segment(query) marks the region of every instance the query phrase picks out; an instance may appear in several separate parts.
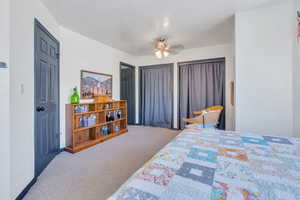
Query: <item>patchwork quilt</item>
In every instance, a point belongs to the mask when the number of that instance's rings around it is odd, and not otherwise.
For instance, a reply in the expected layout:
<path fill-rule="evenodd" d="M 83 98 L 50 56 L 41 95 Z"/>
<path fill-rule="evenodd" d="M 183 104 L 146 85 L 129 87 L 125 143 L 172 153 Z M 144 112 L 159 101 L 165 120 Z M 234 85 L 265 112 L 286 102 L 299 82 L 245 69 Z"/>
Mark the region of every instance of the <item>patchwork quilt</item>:
<path fill-rule="evenodd" d="M 300 138 L 291 138 L 259 135 L 248 133 L 232 132 L 216 130 L 206 130 L 186 129 L 168 144 L 128 180 L 109 200 L 300 200 Z"/>

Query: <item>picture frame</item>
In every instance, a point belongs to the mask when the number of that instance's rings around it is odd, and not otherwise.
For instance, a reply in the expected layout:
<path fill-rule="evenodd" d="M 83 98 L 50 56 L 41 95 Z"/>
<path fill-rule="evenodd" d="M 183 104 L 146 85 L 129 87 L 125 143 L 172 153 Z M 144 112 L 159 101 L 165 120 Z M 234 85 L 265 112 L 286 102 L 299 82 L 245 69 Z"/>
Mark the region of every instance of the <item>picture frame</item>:
<path fill-rule="evenodd" d="M 103 73 L 96 72 L 85 70 L 81 70 L 81 82 L 80 93 L 81 99 L 92 99 L 101 96 L 107 96 L 112 97 L 112 75 Z"/>

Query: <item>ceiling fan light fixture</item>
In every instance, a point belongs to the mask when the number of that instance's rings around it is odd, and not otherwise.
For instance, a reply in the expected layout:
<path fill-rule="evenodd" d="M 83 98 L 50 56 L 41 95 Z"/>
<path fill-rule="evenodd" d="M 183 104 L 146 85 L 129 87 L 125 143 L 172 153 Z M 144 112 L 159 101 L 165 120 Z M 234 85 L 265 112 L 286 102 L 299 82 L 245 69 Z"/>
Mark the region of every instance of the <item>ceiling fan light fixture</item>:
<path fill-rule="evenodd" d="M 173 50 L 177 47 L 170 46 L 166 41 L 166 39 L 159 39 L 156 43 L 154 47 L 155 53 L 156 57 L 160 59 L 168 57 L 171 53 L 176 52 Z"/>
<path fill-rule="evenodd" d="M 166 44 L 165 46 L 165 50 L 169 50 L 171 48 L 169 44 Z"/>
<path fill-rule="evenodd" d="M 170 53 L 167 51 L 163 51 L 163 55 L 164 57 L 168 57 Z"/>
<path fill-rule="evenodd" d="M 163 55 L 161 51 L 159 50 L 158 49 L 155 53 L 156 57 L 160 59 L 162 59 Z"/>

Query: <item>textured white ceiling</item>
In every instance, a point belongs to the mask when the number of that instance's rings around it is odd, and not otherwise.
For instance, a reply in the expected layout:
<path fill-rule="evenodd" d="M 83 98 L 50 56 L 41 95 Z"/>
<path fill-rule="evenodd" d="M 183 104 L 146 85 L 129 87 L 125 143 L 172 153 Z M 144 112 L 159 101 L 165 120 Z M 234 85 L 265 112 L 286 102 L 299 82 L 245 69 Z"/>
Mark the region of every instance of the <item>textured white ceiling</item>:
<path fill-rule="evenodd" d="M 56 18 L 61 25 L 112 47 L 134 55 L 145 55 L 153 53 L 153 41 L 160 36 L 166 36 L 171 45 L 182 44 L 186 49 L 219 44 L 228 43 L 232 41 L 233 24 L 234 22 L 233 16 L 236 11 L 249 9 L 274 0 L 173 0 L 42 0 Z"/>

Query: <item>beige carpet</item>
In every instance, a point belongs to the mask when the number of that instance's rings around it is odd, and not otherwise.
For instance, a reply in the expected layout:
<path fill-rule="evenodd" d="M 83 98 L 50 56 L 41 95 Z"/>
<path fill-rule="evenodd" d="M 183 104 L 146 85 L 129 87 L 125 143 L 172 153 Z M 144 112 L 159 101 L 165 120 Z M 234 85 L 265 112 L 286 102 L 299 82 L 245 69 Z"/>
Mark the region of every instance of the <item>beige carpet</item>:
<path fill-rule="evenodd" d="M 24 200 L 104 200 L 117 190 L 129 177 L 173 138 L 180 132 L 178 131 L 160 128 L 146 127 L 129 127 L 128 133 L 102 143 L 76 154 L 71 154 L 63 152 L 56 157 L 39 177 L 37 182 L 25 197 Z"/>

